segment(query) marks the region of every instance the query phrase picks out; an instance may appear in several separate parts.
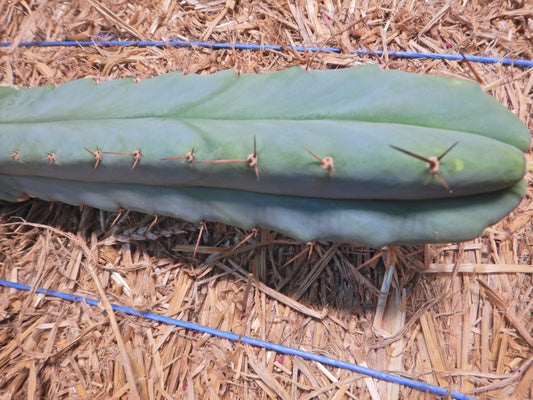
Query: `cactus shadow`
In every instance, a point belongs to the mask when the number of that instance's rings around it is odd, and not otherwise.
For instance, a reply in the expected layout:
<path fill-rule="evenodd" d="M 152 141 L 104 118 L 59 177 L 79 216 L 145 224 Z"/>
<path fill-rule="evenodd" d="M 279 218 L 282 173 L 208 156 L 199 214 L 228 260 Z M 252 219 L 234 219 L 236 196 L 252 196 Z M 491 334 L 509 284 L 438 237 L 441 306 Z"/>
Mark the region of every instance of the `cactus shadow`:
<path fill-rule="evenodd" d="M 249 280 L 254 287 L 262 285 L 273 290 L 268 292 L 281 294 L 278 298 L 293 304 L 299 304 L 317 311 L 327 309 L 359 315 L 372 315 L 376 307 L 386 268 L 383 258 L 377 250 L 349 243 L 327 242 L 302 243 L 272 231 L 266 230 L 246 231 L 219 223 L 194 224 L 168 217 L 157 217 L 135 212 L 109 212 L 87 207 L 82 208 L 59 203 L 49 203 L 35 198 L 19 203 L 0 202 L 0 219 L 7 229 L 8 224 L 31 224 L 25 229 L 34 231 L 34 236 L 28 235 L 28 246 L 35 245 L 47 226 L 78 236 L 100 251 L 119 254 L 127 249 L 136 260 L 143 260 L 147 268 L 151 268 L 150 276 L 158 286 L 157 277 L 162 269 L 167 269 L 172 277 L 178 269 L 184 270 L 199 281 L 222 280 L 233 284 L 238 291 L 244 293 Z M 415 286 L 417 278 L 416 270 L 402 265 L 397 271 L 393 285 L 402 288 Z M 403 252 L 417 258 L 421 257 L 419 248 L 404 248 Z M 122 269 L 125 274 L 139 274 L 140 268 Z M 123 268 L 118 257 L 117 271 Z"/>

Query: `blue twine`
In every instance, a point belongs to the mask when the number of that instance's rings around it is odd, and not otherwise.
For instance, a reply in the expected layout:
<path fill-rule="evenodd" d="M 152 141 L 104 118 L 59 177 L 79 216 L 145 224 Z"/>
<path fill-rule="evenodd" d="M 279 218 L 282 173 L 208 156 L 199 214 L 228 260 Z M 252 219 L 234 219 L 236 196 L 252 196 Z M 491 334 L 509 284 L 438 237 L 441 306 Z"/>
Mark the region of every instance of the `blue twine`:
<path fill-rule="evenodd" d="M 23 42 L 19 43 L 19 46 L 31 47 L 60 46 L 126 46 L 149 47 L 163 47 L 167 46 L 178 47 L 199 47 L 217 49 L 263 50 L 272 50 L 281 51 L 285 49 L 292 49 L 299 52 L 309 51 L 314 52 L 322 52 L 341 53 L 342 49 L 333 47 L 315 47 L 270 45 L 229 43 L 225 42 L 209 42 L 195 41 L 191 42 L 181 41 L 132 41 L 110 40 L 96 40 L 92 41 L 45 41 Z M 403 51 L 388 51 L 389 57 L 408 58 L 436 59 L 454 61 L 460 61 L 467 60 L 472 62 L 494 64 L 498 63 L 529 68 L 533 66 L 533 60 L 468 55 L 470 54 L 453 54 L 427 53 Z M 385 52 L 381 50 L 358 49 L 350 52 L 353 54 L 364 55 L 373 55 L 382 56 Z M 13 44 L 9 42 L 0 43 L 0 47 L 7 47 Z"/>
<path fill-rule="evenodd" d="M 333 358 L 311 353 L 301 350 L 245 336 L 241 336 L 240 341 L 255 346 L 275 351 L 279 353 L 301 357 L 310 360 L 334 367 L 346 369 L 358 373 L 389 382 L 403 385 L 426 392 L 441 396 L 451 396 L 451 398 L 461 400 L 479 400 L 479 399 L 440 387 L 413 380 L 392 374 L 382 372 Z M 161 315 L 138 310 L 131 308 L 114 304 L 110 304 L 114 311 L 120 311 L 126 314 L 138 316 L 155 321 L 228 339 L 235 342 L 239 341 L 239 336 L 237 334 L 167 317 Z M 37 288 L 36 293 L 43 294 L 68 300 L 75 302 L 84 303 L 94 306 L 98 306 L 100 301 L 84 297 L 41 288 Z M 0 285 L 17 289 L 31 291 L 31 286 L 4 280 L 0 280 Z"/>

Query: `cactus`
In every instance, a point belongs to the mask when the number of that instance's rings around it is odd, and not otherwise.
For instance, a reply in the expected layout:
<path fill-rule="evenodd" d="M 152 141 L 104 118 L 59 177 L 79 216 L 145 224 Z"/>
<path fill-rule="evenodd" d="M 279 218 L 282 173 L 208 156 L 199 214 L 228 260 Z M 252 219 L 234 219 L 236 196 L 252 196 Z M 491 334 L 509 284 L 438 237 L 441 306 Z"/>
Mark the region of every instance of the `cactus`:
<path fill-rule="evenodd" d="M 335 71 L 306 71 L 296 68 L 270 74 L 236 76 L 231 70 L 206 76 L 171 73 L 136 83 L 129 78 L 97 84 L 85 79 L 60 85 L 22 90 L 0 87 L 0 181 L 0 199 L 14 201 L 26 194 L 46 199 L 93 206 L 108 210 L 125 208 L 148 213 L 176 216 L 190 221 L 211 220 L 248 228 L 258 226 L 274 229 L 301 240 L 330 239 L 356 242 L 374 247 L 396 243 L 464 241 L 479 235 L 483 228 L 498 221 L 515 208 L 524 194 L 525 152 L 529 145 L 530 133 L 516 117 L 473 83 L 455 79 L 424 76 L 367 66 Z"/>

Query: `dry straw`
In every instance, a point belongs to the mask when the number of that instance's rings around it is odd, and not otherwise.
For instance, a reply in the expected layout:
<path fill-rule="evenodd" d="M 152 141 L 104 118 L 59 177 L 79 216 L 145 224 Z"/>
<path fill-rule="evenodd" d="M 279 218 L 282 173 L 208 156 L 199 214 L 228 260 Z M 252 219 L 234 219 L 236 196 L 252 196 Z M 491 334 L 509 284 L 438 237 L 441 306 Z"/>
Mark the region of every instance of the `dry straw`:
<path fill-rule="evenodd" d="M 428 398 L 410 389 L 278 353 L 111 311 L 57 300 L 35 292 L 36 287 L 67 292 L 162 315 L 321 354 L 485 398 L 525 399 L 532 396 L 533 348 L 530 343 L 533 326 L 531 191 L 524 202 L 506 219 L 470 243 L 395 248 L 381 253 L 350 244 L 298 243 L 269 231 L 246 232 L 220 224 L 197 225 L 124 211 L 118 214 L 33 200 L 0 205 L 0 279 L 27 284 L 35 290 L 27 293 L 10 288 L 0 288 L 0 395 L 9 398 L 92 398 L 201 399 L 284 398 L 305 399 L 393 399 Z M 463 60 L 403 59 L 391 56 L 397 51 L 468 54 L 500 58 L 532 60 L 530 7 L 523 1 L 501 2 L 334 1 L 262 2 L 205 1 L 117 2 L 98 0 L 68 4 L 51 0 L 36 2 L 0 2 L 0 42 L 13 43 L 0 51 L 0 85 L 35 86 L 90 77 L 98 81 L 127 77 L 142 79 L 172 71 L 207 74 L 224 69 L 260 73 L 299 65 L 312 68 L 339 68 L 368 63 L 425 74 L 457 77 L 477 81 L 531 128 L 533 71 L 497 64 L 469 64 Z M 279 44 L 281 49 L 238 50 L 234 45 L 224 49 L 122 46 L 20 47 L 20 43 L 38 41 L 88 41 L 104 33 L 114 39 L 193 42 Z M 341 52 L 299 53 L 289 46 L 339 48 Z M 386 272 L 390 278 L 387 292 L 381 291 Z M 353 55 L 355 49 L 369 50 L 366 55 Z M 525 176 L 531 186 L 532 172 Z"/>

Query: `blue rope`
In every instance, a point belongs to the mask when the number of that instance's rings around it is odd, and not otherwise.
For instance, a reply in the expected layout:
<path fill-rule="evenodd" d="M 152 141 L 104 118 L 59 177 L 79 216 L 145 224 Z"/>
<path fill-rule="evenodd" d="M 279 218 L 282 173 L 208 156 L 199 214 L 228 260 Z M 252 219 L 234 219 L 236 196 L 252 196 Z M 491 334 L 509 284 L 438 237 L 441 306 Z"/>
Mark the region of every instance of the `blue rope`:
<path fill-rule="evenodd" d="M 275 351 L 279 353 L 301 357 L 310 360 L 334 367 L 346 369 L 368 376 L 386 381 L 403 385 L 426 392 L 441 396 L 451 396 L 451 398 L 461 400 L 479 400 L 479 399 L 440 387 L 398 376 L 378 371 L 354 364 L 329 357 L 314 354 L 301 350 L 245 336 L 241 336 L 240 341 L 255 346 Z M 152 313 L 136 310 L 132 308 L 111 304 L 114 311 L 120 311 L 126 314 L 137 316 L 175 326 L 204 333 L 223 338 L 236 342 L 239 340 L 239 335 L 232 333 Z M 98 306 L 100 302 L 97 300 L 47 289 L 37 288 L 36 293 L 43 294 L 68 300 L 75 302 L 85 303 L 94 306 Z M 0 285 L 17 289 L 31 291 L 31 286 L 4 280 L 0 280 Z"/>
<path fill-rule="evenodd" d="M 167 46 L 178 47 L 200 47 L 216 49 L 264 50 L 274 50 L 281 51 L 285 49 L 292 49 L 299 52 L 309 51 L 314 52 L 322 52 L 341 53 L 341 49 L 333 47 L 314 47 L 292 46 L 249 44 L 245 44 L 221 42 L 222 43 L 196 41 L 192 42 L 180 41 L 131 41 L 109 40 L 95 40 L 93 41 L 45 41 L 23 42 L 19 43 L 19 46 L 33 47 L 58 46 L 126 46 L 149 47 L 163 47 Z M 493 64 L 500 63 L 504 65 L 508 65 L 519 66 L 528 68 L 533 67 L 533 61 L 531 60 L 469 55 L 454 54 L 427 53 L 403 51 L 388 51 L 389 57 L 408 58 L 437 59 L 443 60 L 456 61 L 468 60 L 472 62 Z M 384 52 L 381 50 L 356 49 L 352 54 L 365 55 L 373 55 L 382 56 Z M 7 47 L 13 44 L 9 42 L 0 43 L 0 47 Z"/>

